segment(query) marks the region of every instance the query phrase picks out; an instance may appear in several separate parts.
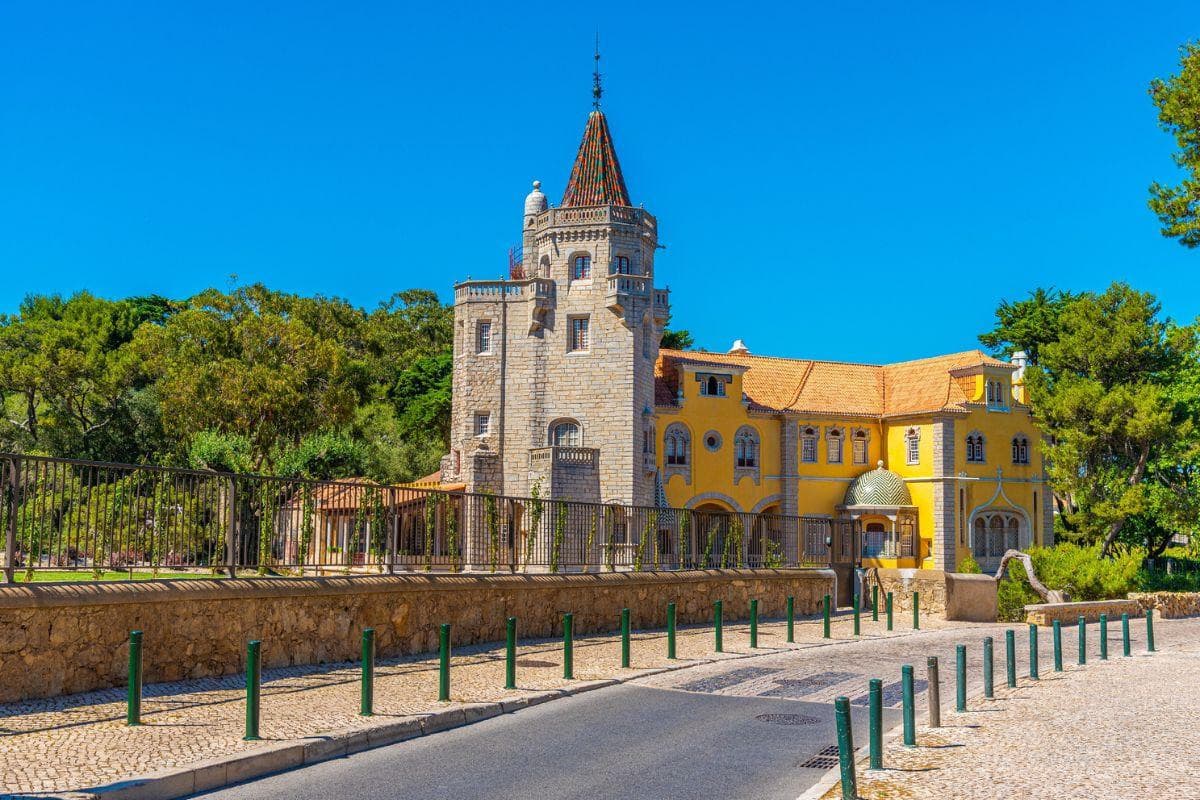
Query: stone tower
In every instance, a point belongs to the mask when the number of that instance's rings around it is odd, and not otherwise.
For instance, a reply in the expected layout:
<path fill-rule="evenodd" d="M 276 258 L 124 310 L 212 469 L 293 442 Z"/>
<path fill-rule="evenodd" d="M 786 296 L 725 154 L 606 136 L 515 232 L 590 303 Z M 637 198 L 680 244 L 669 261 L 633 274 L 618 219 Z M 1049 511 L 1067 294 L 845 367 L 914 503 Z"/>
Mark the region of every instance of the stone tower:
<path fill-rule="evenodd" d="M 511 259 L 507 280 L 468 280 L 455 286 L 454 370 L 451 451 L 443 463 L 443 482 L 464 482 L 469 492 L 488 491 L 510 496 L 527 496 L 536 483 L 542 497 L 655 505 L 654 369 L 663 328 L 669 317 L 669 292 L 654 288 L 654 259 L 657 247 L 657 222 L 645 209 L 632 207 L 606 119 L 597 104 L 590 114 L 561 205 L 549 208 L 538 181 L 524 202 L 521 257 Z"/>

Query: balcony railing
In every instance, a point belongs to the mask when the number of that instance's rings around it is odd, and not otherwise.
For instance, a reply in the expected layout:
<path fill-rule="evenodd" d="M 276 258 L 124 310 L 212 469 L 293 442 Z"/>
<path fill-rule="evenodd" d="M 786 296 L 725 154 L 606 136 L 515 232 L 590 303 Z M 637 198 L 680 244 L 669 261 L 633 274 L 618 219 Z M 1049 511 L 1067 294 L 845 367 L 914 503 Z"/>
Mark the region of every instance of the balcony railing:
<path fill-rule="evenodd" d="M 593 468 L 598 467 L 598 450 L 594 448 L 563 446 L 549 446 L 530 450 L 530 466 L 543 468 L 552 465 L 560 465 Z"/>
<path fill-rule="evenodd" d="M 456 301 L 479 302 L 493 302 L 506 298 L 510 300 L 539 299 L 547 299 L 553 297 L 555 288 L 552 280 L 544 278 L 530 278 L 522 280 L 469 280 L 455 285 Z"/>
<path fill-rule="evenodd" d="M 553 208 L 540 213 L 534 221 L 537 228 L 568 224 L 594 223 L 599 225 L 614 224 L 644 225 L 651 228 L 656 228 L 656 219 L 644 209 L 618 206 L 591 206 L 585 207 Z"/>

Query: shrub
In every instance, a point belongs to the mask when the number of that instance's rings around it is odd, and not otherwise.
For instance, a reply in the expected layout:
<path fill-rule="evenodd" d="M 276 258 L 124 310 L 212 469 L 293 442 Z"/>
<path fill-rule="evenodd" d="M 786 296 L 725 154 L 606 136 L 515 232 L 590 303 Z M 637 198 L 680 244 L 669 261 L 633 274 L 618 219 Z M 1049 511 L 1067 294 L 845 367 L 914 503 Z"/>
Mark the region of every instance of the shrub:
<path fill-rule="evenodd" d="M 971 554 L 967 554 L 960 563 L 957 572 L 965 574 L 982 574 L 982 569 L 978 563 Z"/>

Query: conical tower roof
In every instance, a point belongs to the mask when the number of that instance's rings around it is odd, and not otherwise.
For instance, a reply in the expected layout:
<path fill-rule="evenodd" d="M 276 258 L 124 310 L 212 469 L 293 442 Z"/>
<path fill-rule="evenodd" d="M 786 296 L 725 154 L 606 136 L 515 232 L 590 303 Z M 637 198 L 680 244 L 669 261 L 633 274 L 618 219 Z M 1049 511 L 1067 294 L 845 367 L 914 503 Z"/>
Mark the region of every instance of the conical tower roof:
<path fill-rule="evenodd" d="M 612 137 L 604 113 L 597 109 L 590 113 L 582 142 L 573 166 L 568 184 L 561 203 L 562 207 L 597 206 L 601 205 L 632 206 L 613 143 Z"/>

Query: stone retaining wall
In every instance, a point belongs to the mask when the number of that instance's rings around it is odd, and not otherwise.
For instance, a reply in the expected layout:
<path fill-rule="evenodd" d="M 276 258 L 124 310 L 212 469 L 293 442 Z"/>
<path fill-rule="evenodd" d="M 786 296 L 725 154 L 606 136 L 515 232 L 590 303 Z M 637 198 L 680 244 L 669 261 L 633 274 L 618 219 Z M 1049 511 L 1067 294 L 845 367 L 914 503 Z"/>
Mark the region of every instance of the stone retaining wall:
<path fill-rule="evenodd" d="M 1026 613 L 1026 621 L 1030 624 L 1049 627 L 1056 619 L 1061 623 L 1077 623 L 1079 617 L 1083 616 L 1088 623 L 1097 622 L 1101 614 L 1107 614 L 1110 621 L 1119 618 L 1123 612 L 1135 616 L 1142 613 L 1142 607 L 1138 601 L 1130 599 L 1124 600 L 1112 600 L 1026 605 L 1024 609 Z"/>
<path fill-rule="evenodd" d="M 975 574 L 949 573 L 938 570 L 880 568 L 874 571 L 878 578 L 881 594 L 891 591 L 893 595 L 893 614 L 911 613 L 913 591 L 917 591 L 922 614 L 935 614 L 950 620 L 982 622 L 996 622 L 998 613 L 997 582 L 991 576 Z"/>
<path fill-rule="evenodd" d="M 621 607 L 630 607 L 634 627 L 664 627 L 667 602 L 676 602 L 680 624 L 711 621 L 713 601 L 723 599 L 725 620 L 745 619 L 750 598 L 757 598 L 763 617 L 783 616 L 787 595 L 794 595 L 796 614 L 818 613 L 822 596 L 833 591 L 833 573 L 823 570 L 730 570 L 659 573 L 620 573 L 581 575 L 409 575 L 333 578 L 194 580 L 126 583 L 31 584 L 0 587 L 0 703 L 125 685 L 128 631 L 142 629 L 145 683 L 240 673 L 244 668 L 245 641 L 262 639 L 264 667 L 348 661 L 358 658 L 361 628 L 374 627 L 380 657 L 437 650 L 439 624 L 451 622 L 455 645 L 504 640 L 506 617 L 517 616 L 521 638 L 561 635 L 561 614 L 573 611 L 578 634 L 616 630 Z"/>
<path fill-rule="evenodd" d="M 1149 609 L 1155 609 L 1161 618 L 1169 619 L 1196 616 L 1200 615 L 1200 593 L 1176 592 L 1154 592 L 1150 593 L 1132 593 L 1128 595 L 1129 599 L 1138 602 L 1142 612 Z"/>

